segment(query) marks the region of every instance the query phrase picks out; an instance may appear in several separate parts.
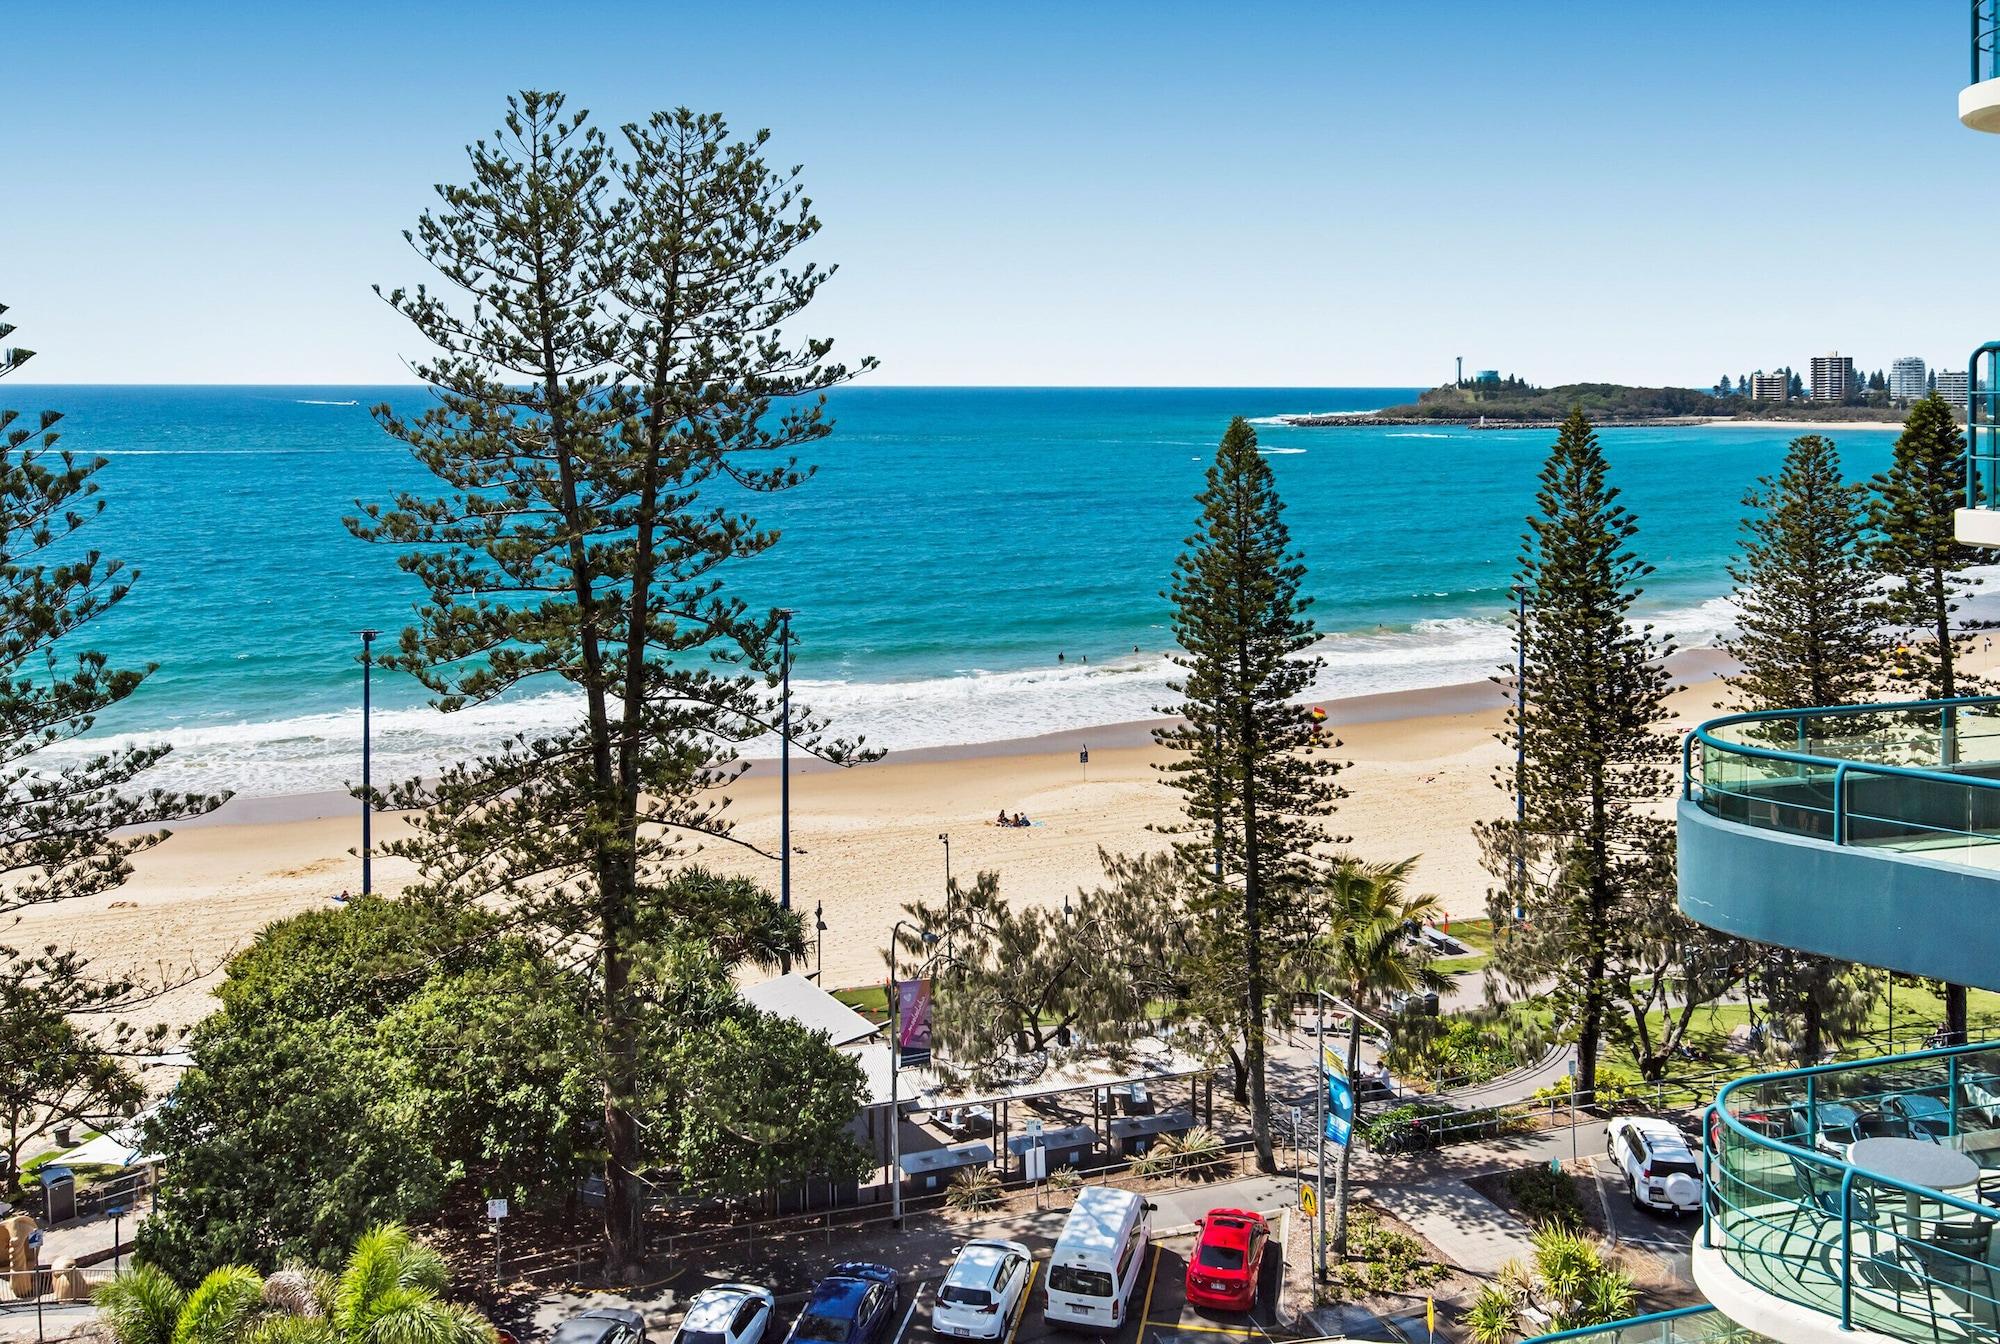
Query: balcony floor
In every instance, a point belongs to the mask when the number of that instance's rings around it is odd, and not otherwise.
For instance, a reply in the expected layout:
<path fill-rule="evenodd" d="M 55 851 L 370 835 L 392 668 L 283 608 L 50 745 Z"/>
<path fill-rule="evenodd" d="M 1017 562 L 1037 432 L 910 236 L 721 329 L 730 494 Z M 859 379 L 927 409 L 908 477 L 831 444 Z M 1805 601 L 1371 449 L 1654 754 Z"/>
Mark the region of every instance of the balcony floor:
<path fill-rule="evenodd" d="M 1774 1203 L 1736 1213 L 1728 1236 L 1717 1227 L 1713 1239 L 1730 1269 L 1747 1284 L 1783 1300 L 1828 1314 L 1830 1327 L 1838 1327 L 1840 1307 L 1840 1225 L 1819 1217 L 1800 1217 L 1786 1246 L 1786 1228 L 1794 1212 L 1790 1205 Z M 1944 1342 L 1973 1339 L 1988 1344 L 2000 1338 L 2000 1318 L 1994 1299 L 2000 1296 L 2000 1267 L 1995 1268 L 1991 1291 L 1980 1274 L 1973 1277 L 1973 1287 L 1929 1285 L 1938 1320 L 1934 1331 L 1924 1283 L 1918 1271 L 1907 1265 L 1900 1305 L 1893 1289 L 1897 1275 L 1869 1264 L 1868 1227 L 1854 1227 L 1852 1316 L 1854 1328 L 1899 1340 Z M 1885 1260 L 1892 1254 L 1893 1240 L 1883 1233 L 1876 1247 Z"/>

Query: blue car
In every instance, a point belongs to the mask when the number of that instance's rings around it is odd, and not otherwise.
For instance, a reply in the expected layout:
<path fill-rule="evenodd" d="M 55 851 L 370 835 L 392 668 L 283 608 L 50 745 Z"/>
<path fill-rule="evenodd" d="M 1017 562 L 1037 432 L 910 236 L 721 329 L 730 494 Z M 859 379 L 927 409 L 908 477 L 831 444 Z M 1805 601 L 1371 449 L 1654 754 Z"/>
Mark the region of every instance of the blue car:
<path fill-rule="evenodd" d="M 839 1264 L 817 1287 L 788 1335 L 788 1344 L 877 1344 L 889 1335 L 898 1302 L 898 1276 L 894 1269 L 878 1264 L 856 1262 Z"/>

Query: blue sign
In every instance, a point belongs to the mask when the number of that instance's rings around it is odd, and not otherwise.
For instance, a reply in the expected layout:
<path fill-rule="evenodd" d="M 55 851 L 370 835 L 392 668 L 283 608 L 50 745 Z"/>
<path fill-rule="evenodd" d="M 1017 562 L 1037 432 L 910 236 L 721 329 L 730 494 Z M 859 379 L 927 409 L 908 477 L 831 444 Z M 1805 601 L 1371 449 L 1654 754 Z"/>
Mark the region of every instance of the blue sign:
<path fill-rule="evenodd" d="M 1346 1076 L 1329 1072 L 1326 1076 L 1327 1106 L 1325 1118 L 1325 1137 L 1334 1144 L 1345 1145 L 1349 1141 L 1355 1107 L 1355 1094 Z"/>

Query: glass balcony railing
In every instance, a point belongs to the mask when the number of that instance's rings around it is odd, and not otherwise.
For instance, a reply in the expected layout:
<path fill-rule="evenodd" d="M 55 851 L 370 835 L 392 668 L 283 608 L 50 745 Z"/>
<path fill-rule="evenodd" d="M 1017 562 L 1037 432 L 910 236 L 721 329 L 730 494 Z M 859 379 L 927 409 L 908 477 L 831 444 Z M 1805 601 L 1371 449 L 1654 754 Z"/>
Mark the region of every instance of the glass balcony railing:
<path fill-rule="evenodd" d="M 1970 359 L 1967 383 L 1965 508 L 1971 509 L 2000 510 L 2000 341 L 1982 344 Z M 2000 0 L 1986 0 L 1999 7 Z"/>
<path fill-rule="evenodd" d="M 1737 1325 L 1711 1306 L 1694 1306 L 1642 1316 L 1604 1325 L 1585 1327 L 1526 1339 L 1522 1344 L 1554 1344 L 1576 1340 L 1597 1344 L 1752 1344 L 1765 1338 Z"/>
<path fill-rule="evenodd" d="M 2000 76 L 2000 0 L 1971 0 L 1971 68 L 1968 84 L 1976 84 Z"/>
<path fill-rule="evenodd" d="M 1707 1206 L 1702 1238 L 1739 1277 L 1760 1291 L 1837 1320 L 1840 1326 L 1912 1341 L 2000 1341 L 2000 1076 L 2000 1045 L 1986 1044 L 1743 1078 L 1725 1087 L 1707 1114 Z"/>
<path fill-rule="evenodd" d="M 1888 848 L 1981 867 L 2000 867 L 2000 696 L 1886 705 L 1734 715 L 1701 725 L 1684 743 L 1684 794 L 1718 817 L 1745 825 L 1848 845 Z"/>

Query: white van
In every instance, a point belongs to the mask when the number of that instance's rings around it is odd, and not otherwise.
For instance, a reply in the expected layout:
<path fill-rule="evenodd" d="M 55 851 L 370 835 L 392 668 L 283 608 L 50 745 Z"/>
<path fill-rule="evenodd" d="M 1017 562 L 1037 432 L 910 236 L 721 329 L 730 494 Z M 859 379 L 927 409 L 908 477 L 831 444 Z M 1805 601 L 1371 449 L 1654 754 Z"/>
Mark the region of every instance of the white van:
<path fill-rule="evenodd" d="M 1132 1191 L 1093 1186 L 1081 1189 L 1051 1256 L 1045 1282 L 1045 1317 L 1048 1323 L 1110 1332 L 1129 1319 L 1132 1295 L 1144 1269 L 1150 1240 L 1150 1218 L 1154 1206 Z"/>

